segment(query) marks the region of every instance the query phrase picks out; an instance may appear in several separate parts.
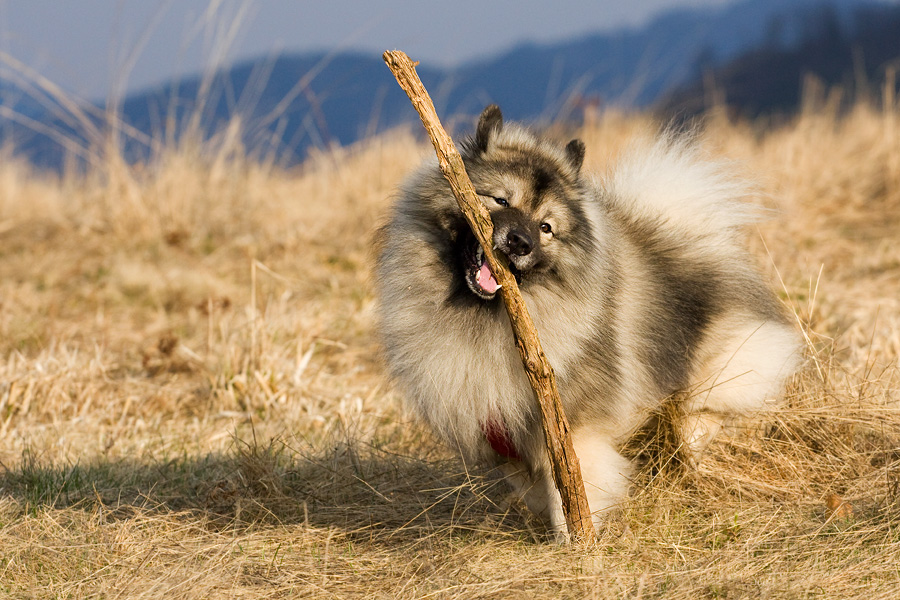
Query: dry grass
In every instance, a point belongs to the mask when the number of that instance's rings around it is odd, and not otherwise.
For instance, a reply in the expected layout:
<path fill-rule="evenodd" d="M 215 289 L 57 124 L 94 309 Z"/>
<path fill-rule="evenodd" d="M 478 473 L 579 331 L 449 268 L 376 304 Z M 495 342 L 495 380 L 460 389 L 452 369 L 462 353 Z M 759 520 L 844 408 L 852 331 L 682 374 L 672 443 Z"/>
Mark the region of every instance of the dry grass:
<path fill-rule="evenodd" d="M 372 324 L 373 293 L 368 279 L 370 235 L 401 177 L 431 151 L 401 132 L 337 154 L 315 157 L 289 173 L 247 161 L 231 148 L 206 157 L 188 149 L 171 152 L 153 169 L 130 168 L 114 160 L 82 177 L 37 176 L 8 156 L 0 168 L 0 596 L 31 598 L 259 598 L 268 597 L 503 598 L 517 597 L 666 598 L 893 598 L 900 587 L 900 378 L 900 127 L 897 114 L 861 107 L 843 119 L 815 109 L 776 131 L 759 131 L 712 117 L 702 139 L 713 155 L 730 157 L 761 182 L 761 202 L 779 210 L 750 240 L 809 338 L 810 367 L 792 384 L 786 407 L 770 415 L 761 430 L 739 432 L 715 444 L 700 472 L 688 472 L 664 461 L 644 470 L 634 494 L 594 547 L 580 550 L 542 544 L 539 528 L 491 475 L 459 461 L 404 415 L 380 365 Z M 590 166 L 601 171 L 632 136 L 653 128 L 645 117 L 606 114 L 584 128 Z"/>

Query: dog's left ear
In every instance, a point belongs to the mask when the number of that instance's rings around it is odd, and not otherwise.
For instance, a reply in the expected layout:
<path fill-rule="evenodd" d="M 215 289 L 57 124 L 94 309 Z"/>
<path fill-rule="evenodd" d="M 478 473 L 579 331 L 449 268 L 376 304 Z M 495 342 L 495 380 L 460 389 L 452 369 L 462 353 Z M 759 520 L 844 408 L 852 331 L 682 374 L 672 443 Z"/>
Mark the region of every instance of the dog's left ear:
<path fill-rule="evenodd" d="M 482 153 L 486 152 L 491 138 L 496 133 L 501 131 L 503 124 L 503 117 L 500 109 L 496 104 L 491 104 L 485 108 L 481 115 L 476 129 L 475 138 L 475 145 Z"/>
<path fill-rule="evenodd" d="M 565 149 L 567 158 L 572 167 L 573 167 L 576 174 L 580 171 L 584 158 L 586 150 L 584 142 L 578 139 L 573 139 L 566 145 Z"/>

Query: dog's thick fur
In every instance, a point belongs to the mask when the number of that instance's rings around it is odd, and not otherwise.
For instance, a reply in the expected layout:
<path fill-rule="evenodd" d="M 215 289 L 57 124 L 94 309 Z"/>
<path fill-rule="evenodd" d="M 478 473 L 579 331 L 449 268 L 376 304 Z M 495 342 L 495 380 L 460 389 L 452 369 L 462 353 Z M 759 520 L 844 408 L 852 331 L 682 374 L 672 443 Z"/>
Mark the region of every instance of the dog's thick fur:
<path fill-rule="evenodd" d="M 750 414 L 777 398 L 800 361 L 800 339 L 740 243 L 740 228 L 755 217 L 744 200 L 748 187 L 727 174 L 722 164 L 702 160 L 690 143 L 668 135 L 627 155 L 609 177 L 598 183 L 580 172 L 586 147 L 577 139 L 562 148 L 515 125 L 504 125 L 500 109 L 492 105 L 483 112 L 474 137 L 463 144 L 462 155 L 471 180 L 495 222 L 495 246 L 508 256 L 547 356 L 555 370 L 595 521 L 627 492 L 631 466 L 618 449 L 665 399 L 682 396 L 680 434 L 691 456 L 697 457 L 724 423 L 736 416 Z M 407 181 L 383 231 L 376 273 L 380 305 L 380 328 L 389 367 L 411 407 L 450 445 L 468 458 L 501 462 L 530 509 L 544 518 L 557 538 L 565 535 L 565 520 L 549 469 L 534 395 L 524 374 L 504 307 L 449 187 L 432 160 Z"/>

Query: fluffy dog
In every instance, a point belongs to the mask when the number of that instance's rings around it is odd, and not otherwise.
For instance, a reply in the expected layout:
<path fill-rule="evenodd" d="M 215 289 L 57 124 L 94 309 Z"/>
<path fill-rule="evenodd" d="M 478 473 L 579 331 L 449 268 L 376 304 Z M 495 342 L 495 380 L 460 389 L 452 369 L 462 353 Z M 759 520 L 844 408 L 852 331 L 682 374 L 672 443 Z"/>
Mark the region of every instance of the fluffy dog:
<path fill-rule="evenodd" d="M 679 431 L 689 456 L 697 457 L 723 425 L 735 416 L 750 414 L 777 399 L 800 360 L 800 338 L 740 242 L 740 227 L 754 219 L 754 212 L 744 201 L 749 189 L 717 163 L 702 160 L 690 143 L 667 135 L 625 157 L 607 179 L 598 182 L 581 172 L 586 147 L 579 139 L 560 146 L 516 125 L 504 124 L 500 109 L 492 104 L 483 111 L 474 136 L 462 144 L 462 157 L 477 193 L 492 215 L 495 247 L 507 257 L 555 373 L 595 522 L 627 493 L 631 463 L 619 453 L 620 447 L 667 398 L 682 397 Z M 389 368 L 410 405 L 444 441 L 470 459 L 500 463 L 531 510 L 544 518 L 554 536 L 565 537 L 566 523 L 551 475 L 534 395 L 524 373 L 494 276 L 434 160 L 409 177 L 382 233 L 376 268 L 380 329 Z"/>

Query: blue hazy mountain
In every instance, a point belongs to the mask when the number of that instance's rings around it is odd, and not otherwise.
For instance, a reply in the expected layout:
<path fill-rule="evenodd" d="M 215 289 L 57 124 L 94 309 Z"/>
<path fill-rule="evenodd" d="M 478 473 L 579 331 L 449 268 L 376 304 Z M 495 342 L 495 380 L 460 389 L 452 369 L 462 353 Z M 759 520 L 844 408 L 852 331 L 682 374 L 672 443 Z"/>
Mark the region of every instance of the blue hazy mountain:
<path fill-rule="evenodd" d="M 115 131 L 129 160 L 144 160 L 153 156 L 155 145 L 191 134 L 207 139 L 220 135 L 228 124 L 240 120 L 245 147 L 258 156 L 272 156 L 288 165 L 303 159 L 310 148 L 349 144 L 402 123 L 416 121 L 415 113 L 379 56 L 352 52 L 335 54 L 315 53 L 248 60 L 212 73 L 181 78 L 130 94 L 112 112 L 99 108 L 105 104 L 85 105 L 77 119 L 52 102 L 30 103 L 17 92 L 0 94 L 0 102 L 16 96 L 16 109 L 43 126 L 38 128 L 8 122 L 0 112 L 0 135 L 37 165 L 58 169 L 67 154 L 58 141 L 62 137 L 79 146 L 97 146 Z M 760 49 L 794 50 L 810 39 L 810 23 L 824 10 L 842 30 L 853 23 L 856 12 L 872 0 L 748 0 L 723 7 L 672 10 L 661 14 L 644 26 L 549 44 L 524 43 L 498 55 L 441 70 L 420 64 L 418 72 L 435 101 L 439 113 L 451 130 L 466 128 L 487 103 L 498 102 L 510 119 L 536 121 L 578 118 L 585 103 L 641 108 L 659 104 L 662 98 L 687 90 L 711 70 L 721 69 Z"/>
<path fill-rule="evenodd" d="M 857 8 L 849 19 L 833 10 L 820 10 L 806 18 L 800 39 L 791 44 L 769 43 L 748 51 L 722 64 L 709 66 L 702 78 L 680 85 L 665 93 L 656 104 L 657 110 L 664 115 L 690 118 L 707 110 L 711 93 L 735 115 L 751 119 L 766 115 L 778 118 L 794 113 L 804 100 L 804 92 L 822 95 L 830 89 L 840 88 L 840 108 L 848 107 L 861 98 L 870 100 L 879 98 L 886 84 L 898 86 L 895 75 L 900 57 L 900 7 L 893 5 L 869 5 Z"/>

